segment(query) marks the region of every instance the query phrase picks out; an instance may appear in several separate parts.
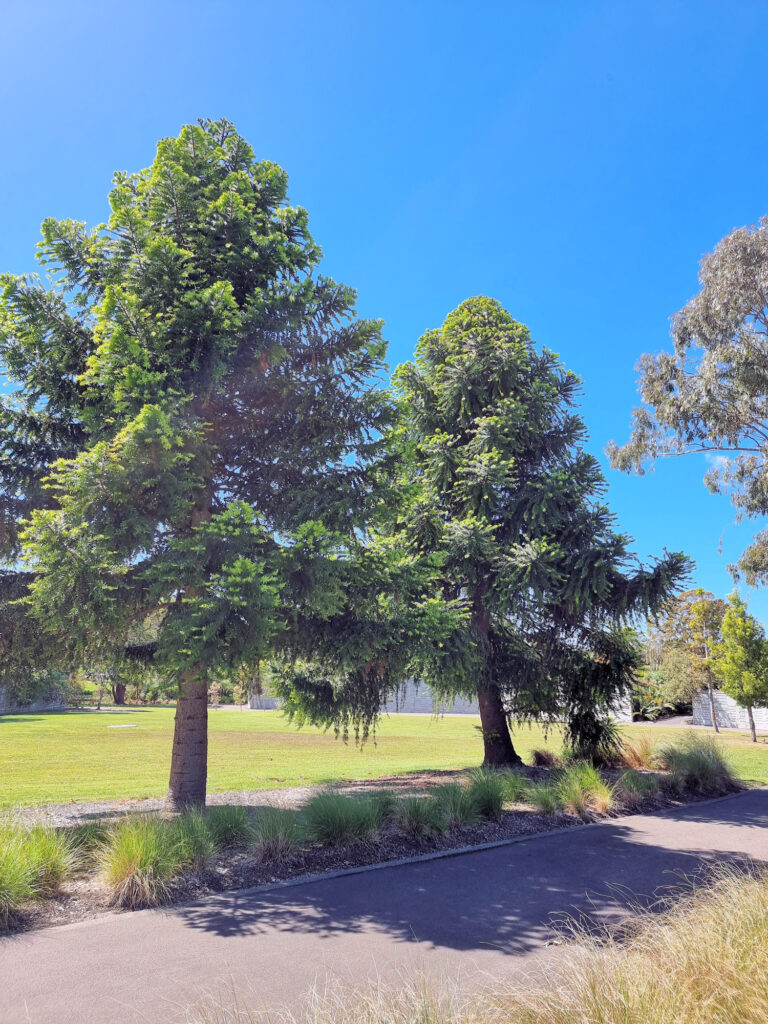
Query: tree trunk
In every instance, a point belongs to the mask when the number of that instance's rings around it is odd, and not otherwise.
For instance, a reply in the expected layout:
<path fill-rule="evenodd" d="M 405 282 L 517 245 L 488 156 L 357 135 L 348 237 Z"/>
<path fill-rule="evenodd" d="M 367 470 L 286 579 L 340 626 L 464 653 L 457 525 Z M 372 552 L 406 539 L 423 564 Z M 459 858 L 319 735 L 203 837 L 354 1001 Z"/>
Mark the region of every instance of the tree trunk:
<path fill-rule="evenodd" d="M 260 709 L 260 699 L 263 693 L 261 675 L 258 667 L 249 682 L 247 700 L 248 698 L 248 705 L 250 709 Z"/>
<path fill-rule="evenodd" d="M 716 711 L 714 697 L 714 692 L 711 681 L 708 681 L 708 688 L 709 700 L 712 722 L 715 733 L 719 733 L 719 726 L 717 722 Z"/>
<path fill-rule="evenodd" d="M 757 743 L 756 730 L 752 705 L 747 705 L 746 709 L 748 716 L 751 739 L 753 743 Z"/>
<path fill-rule="evenodd" d="M 176 810 L 205 806 L 207 775 L 208 683 L 201 679 L 198 672 L 190 671 L 183 675 L 176 709 L 169 788 L 166 800 L 167 809 Z"/>
<path fill-rule="evenodd" d="M 111 687 L 114 704 L 120 706 L 125 705 L 126 685 L 118 682 Z"/>
<path fill-rule="evenodd" d="M 499 767 L 520 766 L 524 763 L 515 750 L 512 741 L 498 686 L 491 684 L 478 689 L 478 699 L 484 747 L 484 758 L 483 765 L 489 767 Z"/>

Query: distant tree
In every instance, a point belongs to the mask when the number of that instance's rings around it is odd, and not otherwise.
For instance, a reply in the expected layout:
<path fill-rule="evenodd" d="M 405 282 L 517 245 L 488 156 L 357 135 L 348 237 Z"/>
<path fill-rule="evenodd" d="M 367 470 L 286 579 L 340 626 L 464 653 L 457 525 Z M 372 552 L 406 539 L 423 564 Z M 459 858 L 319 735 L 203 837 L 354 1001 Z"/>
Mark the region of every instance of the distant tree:
<path fill-rule="evenodd" d="M 178 691 L 168 801 L 174 807 L 205 802 L 208 685 L 222 674 L 287 649 L 299 618 L 312 622 L 316 634 L 353 601 L 362 528 L 375 494 L 369 465 L 388 421 L 389 405 L 378 387 L 385 349 L 379 322 L 355 318 L 353 291 L 317 273 L 321 253 L 309 234 L 306 210 L 287 205 L 287 175 L 275 164 L 260 160 L 231 124 L 223 120 L 185 126 L 178 137 L 161 140 L 151 168 L 115 175 L 108 223 L 89 230 L 79 222 L 45 220 L 38 254 L 51 279 L 5 276 L 0 304 L 0 364 L 13 389 L 0 410 L 0 502 L 3 554 L 10 568 L 23 556 L 25 573 L 7 575 L 8 591 L 23 598 L 28 615 L 16 622 L 15 658 L 23 635 L 45 634 L 45 643 L 76 663 L 128 644 L 131 628 L 151 617 L 155 636 L 142 652 Z M 16 616 L 20 607 L 0 595 L 0 605 Z"/>
<path fill-rule="evenodd" d="M 644 405 L 635 410 L 630 441 L 621 448 L 612 443 L 608 448 L 612 463 L 620 469 L 642 473 L 657 457 L 709 452 L 715 459 L 705 478 L 712 493 L 729 493 L 740 517 L 759 517 L 768 513 L 768 486 L 765 469 L 768 452 L 768 218 L 762 218 L 757 226 L 741 228 L 730 233 L 702 260 L 699 275 L 701 290 L 672 320 L 673 351 L 643 356 L 640 363 L 640 390 Z M 731 571 L 751 584 L 768 582 L 768 530 L 759 532 Z"/>
<path fill-rule="evenodd" d="M 459 645 L 473 652 L 464 670 L 448 678 L 441 669 L 425 679 L 438 694 L 475 693 L 479 703 L 486 765 L 518 764 L 509 729 L 510 718 L 567 718 L 572 743 L 587 753 L 600 744 L 605 719 L 617 698 L 629 689 L 639 662 L 637 644 L 626 624 L 655 610 L 676 591 L 689 566 L 683 555 L 667 555 L 651 568 L 637 566 L 602 499 L 605 485 L 596 460 L 584 451 L 585 427 L 573 409 L 580 382 L 549 351 L 537 352 L 526 329 L 494 300 L 481 297 L 466 301 L 419 341 L 415 361 L 398 368 L 394 377 L 402 418 L 390 442 L 398 453 L 401 476 L 399 521 L 392 527 L 398 543 L 418 557 L 431 556 L 439 567 L 440 589 L 446 599 L 461 600 L 467 609 Z"/>
<path fill-rule="evenodd" d="M 746 605 L 735 591 L 730 596 L 722 623 L 721 642 L 714 647 L 713 671 L 722 681 L 722 689 L 747 711 L 752 742 L 757 741 L 753 706 L 768 706 L 768 640 L 763 626 L 755 617 L 748 613 Z"/>
<path fill-rule="evenodd" d="M 714 695 L 717 679 L 713 672 L 714 651 L 721 638 L 722 621 L 726 610 L 726 602 L 701 588 L 684 591 L 668 602 L 656 620 L 650 624 L 650 636 L 661 649 L 660 671 L 675 680 L 680 693 L 692 695 L 700 689 L 707 689 L 714 731 L 719 732 Z"/>

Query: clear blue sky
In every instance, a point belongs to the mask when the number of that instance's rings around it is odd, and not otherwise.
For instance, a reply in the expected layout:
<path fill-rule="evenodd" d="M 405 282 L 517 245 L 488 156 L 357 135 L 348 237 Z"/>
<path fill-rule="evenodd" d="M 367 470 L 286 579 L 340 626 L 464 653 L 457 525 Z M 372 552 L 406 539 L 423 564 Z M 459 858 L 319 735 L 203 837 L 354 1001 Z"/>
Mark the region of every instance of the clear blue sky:
<path fill-rule="evenodd" d="M 668 319 L 696 290 L 698 261 L 726 232 L 768 213 L 768 76 L 765 69 L 768 3 L 733 0 L 550 1 L 274 0 L 79 2 L 5 0 L 0 45 L 2 110 L 0 270 L 31 270 L 40 221 L 49 214 L 96 222 L 104 218 L 110 175 L 116 169 L 135 170 L 151 162 L 156 140 L 200 116 L 227 116 L 253 144 L 259 156 L 280 162 L 291 175 L 291 199 L 309 209 L 313 233 L 325 252 L 324 272 L 358 288 L 360 312 L 385 319 L 392 366 L 411 357 L 417 338 L 469 295 L 494 295 L 584 379 L 583 412 L 598 456 L 610 439 L 625 441 L 636 394 L 635 364 L 641 353 L 669 346 Z M 631 479 L 606 468 L 611 505 L 643 558 L 667 548 L 686 550 L 698 563 L 696 582 L 722 595 L 732 587 L 726 571 L 758 524 L 735 525 L 729 501 L 707 494 L 701 456 L 661 464 L 654 475 Z M 752 597 L 751 609 L 768 620 L 768 593 Z"/>

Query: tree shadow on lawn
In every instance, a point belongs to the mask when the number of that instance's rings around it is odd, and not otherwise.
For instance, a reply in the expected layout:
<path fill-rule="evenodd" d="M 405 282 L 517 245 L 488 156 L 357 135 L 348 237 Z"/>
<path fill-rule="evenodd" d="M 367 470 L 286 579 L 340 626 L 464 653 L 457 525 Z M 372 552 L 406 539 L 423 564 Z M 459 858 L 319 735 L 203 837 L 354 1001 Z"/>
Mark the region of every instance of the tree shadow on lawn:
<path fill-rule="evenodd" d="M 192 928 L 226 937 L 276 934 L 309 934 L 327 941 L 349 933 L 385 936 L 403 943 L 425 943 L 429 947 L 465 951 L 491 951 L 516 956 L 536 950 L 558 938 L 565 917 L 592 929 L 619 924 L 632 908 L 652 908 L 671 888 L 690 889 L 692 877 L 701 877 L 725 862 L 743 866 L 768 863 L 768 837 L 756 854 L 728 848 L 734 837 L 732 832 L 720 834 L 720 848 L 678 848 L 685 835 L 677 825 L 666 842 L 662 835 L 650 842 L 636 827 L 611 821 L 577 831 L 553 832 L 535 840 L 464 855 L 383 869 L 266 892 L 247 892 L 223 895 L 167 911 Z M 714 817 L 686 807 L 671 814 L 678 819 L 740 825 L 764 822 L 768 813 L 768 791 L 760 794 L 756 809 L 745 808 L 746 817 L 724 803 L 713 805 Z"/>

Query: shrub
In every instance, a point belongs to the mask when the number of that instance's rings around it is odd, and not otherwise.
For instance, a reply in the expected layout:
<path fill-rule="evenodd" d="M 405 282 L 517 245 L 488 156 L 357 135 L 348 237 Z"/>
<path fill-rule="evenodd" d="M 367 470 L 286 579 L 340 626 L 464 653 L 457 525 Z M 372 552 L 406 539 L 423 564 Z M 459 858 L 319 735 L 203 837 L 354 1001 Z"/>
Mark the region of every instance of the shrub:
<path fill-rule="evenodd" d="M 442 806 L 435 798 L 431 797 L 408 796 L 401 799 L 397 806 L 397 820 L 400 827 L 409 837 L 420 840 L 430 834 L 446 832 L 447 820 Z"/>
<path fill-rule="evenodd" d="M 629 769 L 652 769 L 655 764 L 655 748 L 651 736 L 647 733 L 640 733 L 630 741 L 625 736 L 621 750 L 621 760 Z"/>
<path fill-rule="evenodd" d="M 216 848 L 220 850 L 245 848 L 250 845 L 254 837 L 254 832 L 245 807 L 237 805 L 222 805 L 209 808 L 206 815 L 207 826 Z"/>
<path fill-rule="evenodd" d="M 505 798 L 505 775 L 495 770 L 484 768 L 473 769 L 470 774 L 469 791 L 471 798 L 477 806 L 478 813 L 485 818 L 494 819 L 500 816 Z"/>
<path fill-rule="evenodd" d="M 380 826 L 381 820 L 381 808 L 371 797 L 344 796 L 340 794 L 327 792 L 319 794 L 310 800 L 303 809 L 302 822 L 305 832 L 311 840 L 327 845 L 341 845 L 371 838 Z"/>
<path fill-rule="evenodd" d="M 208 826 L 207 816 L 200 810 L 191 810 L 183 813 L 176 819 L 166 824 L 170 834 L 170 840 L 176 845 L 178 858 L 181 865 L 197 870 L 202 869 L 206 863 L 215 853 L 216 845 Z"/>
<path fill-rule="evenodd" d="M 437 806 L 448 827 L 453 828 L 473 823 L 480 817 L 480 812 L 473 794 L 469 788 L 457 783 L 447 783 L 434 790 L 431 798 Z"/>
<path fill-rule="evenodd" d="M 532 760 L 532 765 L 540 767 L 553 767 L 559 764 L 560 760 L 554 752 L 544 748 L 536 748 L 531 752 Z"/>
<path fill-rule="evenodd" d="M 526 800 L 542 814 L 552 815 L 560 813 L 563 808 L 560 795 L 556 787 L 548 782 L 539 782 L 528 785 Z"/>
<path fill-rule="evenodd" d="M 260 809 L 253 832 L 256 851 L 261 860 L 268 863 L 281 863 L 288 859 L 297 847 L 299 839 L 296 812 L 288 809 L 266 807 Z"/>
<path fill-rule="evenodd" d="M 687 791 L 712 794 L 725 793 L 738 788 L 738 784 L 730 767 L 724 750 L 713 737 L 690 734 L 680 740 L 659 744 L 655 754 L 657 766 L 670 773 L 670 780 L 672 787 L 679 791 Z"/>
<path fill-rule="evenodd" d="M 96 854 L 103 878 L 111 892 L 111 902 L 115 905 L 131 909 L 156 906 L 166 901 L 170 894 L 170 881 L 184 866 L 181 849 L 168 822 L 147 816 L 138 816 L 124 819 L 111 826 L 104 841 Z"/>

